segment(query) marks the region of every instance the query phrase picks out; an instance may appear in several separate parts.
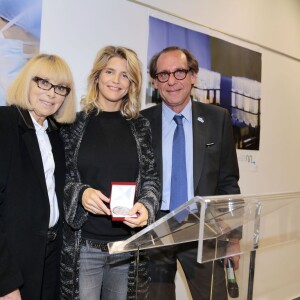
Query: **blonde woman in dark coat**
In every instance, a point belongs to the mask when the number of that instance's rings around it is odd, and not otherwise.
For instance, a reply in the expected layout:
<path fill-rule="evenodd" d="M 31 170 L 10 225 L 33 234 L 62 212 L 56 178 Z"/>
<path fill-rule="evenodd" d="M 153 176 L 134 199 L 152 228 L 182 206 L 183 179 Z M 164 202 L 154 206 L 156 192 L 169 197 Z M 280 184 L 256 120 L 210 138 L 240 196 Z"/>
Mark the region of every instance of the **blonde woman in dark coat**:
<path fill-rule="evenodd" d="M 0 299 L 29 300 L 58 299 L 59 283 L 59 265 L 62 237 L 61 230 L 63 217 L 63 190 L 65 178 L 65 169 L 64 148 L 58 130 L 61 123 L 71 123 L 75 118 L 75 101 L 74 86 L 71 71 L 63 59 L 55 55 L 40 54 L 34 57 L 26 64 L 8 90 L 7 95 L 7 101 L 10 106 L 0 108 L 0 258 Z"/>
<path fill-rule="evenodd" d="M 64 237 L 61 274 L 62 282 L 62 299 L 69 299 L 134 299 L 136 294 L 136 284 L 139 284 L 139 296 L 142 300 L 147 298 L 147 285 L 149 278 L 146 261 L 141 259 L 138 267 L 139 281 L 136 283 L 134 260 L 134 254 L 127 253 L 119 254 L 108 254 L 106 243 L 126 239 L 136 232 L 136 228 L 142 227 L 153 222 L 155 214 L 159 207 L 160 185 L 151 144 L 150 122 L 139 114 L 141 85 L 142 85 L 140 64 L 135 52 L 127 48 L 110 46 L 100 50 L 97 55 L 88 80 L 88 91 L 83 103 L 83 109 L 78 115 L 75 123 L 68 128 L 64 128 L 63 133 L 66 148 L 67 174 L 65 196 L 66 225 L 64 229 Z M 129 214 L 138 214 L 137 218 L 127 217 L 124 222 L 118 222 L 112 221 L 109 207 L 111 182 L 136 182 L 136 201 Z"/>

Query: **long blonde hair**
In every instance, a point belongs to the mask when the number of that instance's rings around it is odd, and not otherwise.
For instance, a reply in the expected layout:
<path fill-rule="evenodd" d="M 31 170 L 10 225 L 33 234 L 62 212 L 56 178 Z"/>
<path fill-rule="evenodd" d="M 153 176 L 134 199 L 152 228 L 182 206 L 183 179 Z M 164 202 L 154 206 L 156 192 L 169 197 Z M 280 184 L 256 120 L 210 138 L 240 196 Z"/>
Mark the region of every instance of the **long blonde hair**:
<path fill-rule="evenodd" d="M 65 98 L 63 103 L 53 116 L 55 120 L 61 123 L 70 123 L 74 121 L 76 116 L 76 98 L 73 77 L 70 69 L 67 63 L 60 57 L 56 55 L 40 54 L 30 59 L 21 70 L 18 75 L 8 88 L 6 95 L 6 100 L 9 105 L 16 105 L 27 110 L 32 110 L 29 98 L 29 90 L 32 79 L 36 76 L 40 76 L 42 72 L 44 76 L 50 77 L 71 89 L 70 93 Z"/>
<path fill-rule="evenodd" d="M 87 93 L 82 100 L 82 109 L 88 112 L 96 108 L 98 113 L 103 110 L 98 100 L 99 94 L 98 80 L 101 72 L 106 66 L 111 58 L 118 57 L 126 60 L 127 66 L 127 73 L 130 83 L 128 94 L 123 99 L 120 110 L 122 115 L 129 119 L 138 117 L 140 109 L 140 98 L 142 83 L 141 64 L 135 52 L 128 48 L 122 47 L 109 46 L 102 48 L 97 54 L 92 69 L 88 78 L 88 84 Z"/>

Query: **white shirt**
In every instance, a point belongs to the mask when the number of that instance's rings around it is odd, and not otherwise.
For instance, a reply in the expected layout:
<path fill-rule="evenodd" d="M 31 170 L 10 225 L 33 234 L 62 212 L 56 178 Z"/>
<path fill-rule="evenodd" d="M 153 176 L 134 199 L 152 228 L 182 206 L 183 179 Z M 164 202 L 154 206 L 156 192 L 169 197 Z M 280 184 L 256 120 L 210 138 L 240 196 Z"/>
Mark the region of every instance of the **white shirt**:
<path fill-rule="evenodd" d="M 48 127 L 48 121 L 46 120 L 44 121 L 42 126 L 35 120 L 31 114 L 30 114 L 35 128 L 36 134 L 38 141 L 42 159 L 45 176 L 46 183 L 48 194 L 50 210 L 49 228 L 54 226 L 57 222 L 59 218 L 59 212 L 56 193 L 55 192 L 55 180 L 54 175 L 55 165 L 53 156 L 52 151 L 52 147 L 48 135 L 46 131 Z"/>

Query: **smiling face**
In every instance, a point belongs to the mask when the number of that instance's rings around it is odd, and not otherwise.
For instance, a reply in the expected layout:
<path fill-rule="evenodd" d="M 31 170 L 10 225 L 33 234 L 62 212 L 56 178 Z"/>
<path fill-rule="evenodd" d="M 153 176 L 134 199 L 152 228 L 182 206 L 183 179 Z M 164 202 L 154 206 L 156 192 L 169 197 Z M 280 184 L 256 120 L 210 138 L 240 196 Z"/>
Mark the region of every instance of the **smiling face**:
<path fill-rule="evenodd" d="M 186 78 L 182 80 L 176 79 L 173 74 L 170 74 L 168 81 L 163 83 L 159 82 L 157 78 L 154 79 L 154 87 L 158 90 L 160 95 L 164 101 L 171 109 L 177 113 L 181 112 L 190 100 L 190 94 L 192 86 L 196 80 L 196 75 L 192 72 L 188 72 Z M 187 59 L 184 53 L 178 50 L 166 52 L 160 55 L 157 61 L 156 68 L 157 66 L 157 73 L 164 72 L 173 72 L 180 69 L 189 69 Z"/>
<path fill-rule="evenodd" d="M 29 90 L 29 102 L 31 107 L 30 111 L 37 122 L 42 125 L 44 120 L 49 116 L 54 115 L 63 103 L 65 98 L 66 97 L 55 93 L 53 87 L 49 90 L 45 90 L 38 87 L 37 82 L 31 80 Z M 50 76 L 50 78 L 43 74 L 41 76 L 39 73 L 39 76 L 54 85 L 58 85 L 62 83 L 55 82 Z"/>
<path fill-rule="evenodd" d="M 120 110 L 121 104 L 124 97 L 128 94 L 130 83 L 127 73 L 127 64 L 126 60 L 119 57 L 112 57 L 108 62 L 105 68 L 100 73 L 98 81 L 99 95 L 98 99 L 104 111 L 116 111 Z"/>

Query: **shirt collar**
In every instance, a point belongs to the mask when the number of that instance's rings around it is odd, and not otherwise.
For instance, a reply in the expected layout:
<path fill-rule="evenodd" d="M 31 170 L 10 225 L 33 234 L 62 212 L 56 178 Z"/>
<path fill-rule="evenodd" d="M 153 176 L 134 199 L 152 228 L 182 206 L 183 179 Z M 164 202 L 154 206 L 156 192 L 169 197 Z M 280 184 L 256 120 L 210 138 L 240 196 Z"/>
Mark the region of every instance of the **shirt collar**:
<path fill-rule="evenodd" d="M 43 125 L 40 125 L 35 119 L 32 115 L 30 111 L 29 113 L 31 118 L 34 125 L 35 129 L 37 133 L 42 133 L 46 131 L 48 127 L 48 123 L 47 119 L 44 120 Z"/>
<path fill-rule="evenodd" d="M 169 107 L 163 102 L 162 105 L 162 113 L 166 122 L 169 123 L 171 123 L 172 122 L 175 115 L 178 115 Z M 192 122 L 192 103 L 190 100 L 185 107 L 180 113 L 180 115 L 184 115 L 183 116 L 188 122 Z"/>

